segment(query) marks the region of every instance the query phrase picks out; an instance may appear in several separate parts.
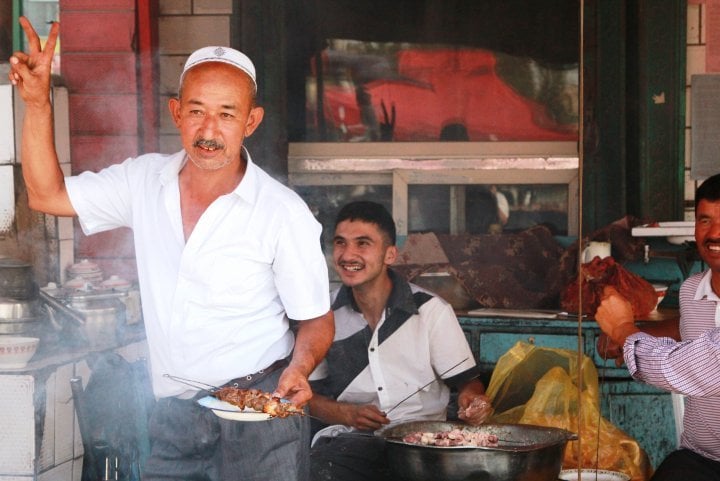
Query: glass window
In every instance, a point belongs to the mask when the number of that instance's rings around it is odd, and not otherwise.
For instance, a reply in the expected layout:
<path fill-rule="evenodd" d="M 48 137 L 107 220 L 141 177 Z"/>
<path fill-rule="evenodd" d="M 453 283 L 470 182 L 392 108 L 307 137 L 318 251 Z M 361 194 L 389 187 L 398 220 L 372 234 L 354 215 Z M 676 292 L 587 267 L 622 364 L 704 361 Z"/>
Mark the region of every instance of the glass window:
<path fill-rule="evenodd" d="M 346 142 L 511 141 L 577 141 L 578 103 L 578 65 L 543 64 L 535 60 L 478 48 L 445 45 L 330 39 L 319 55 L 311 59 L 310 74 L 306 80 L 306 142 Z"/>
<path fill-rule="evenodd" d="M 53 21 L 59 21 L 59 4 L 58 0 L 22 0 L 22 15 L 28 18 L 37 32 L 44 46 Z M 58 38 L 55 49 L 55 54 L 53 60 L 52 71 L 55 75 L 60 73 L 60 38 Z M 28 47 L 25 44 L 26 40 L 24 35 L 21 31 L 21 40 L 22 44 L 19 48 L 24 50 Z"/>

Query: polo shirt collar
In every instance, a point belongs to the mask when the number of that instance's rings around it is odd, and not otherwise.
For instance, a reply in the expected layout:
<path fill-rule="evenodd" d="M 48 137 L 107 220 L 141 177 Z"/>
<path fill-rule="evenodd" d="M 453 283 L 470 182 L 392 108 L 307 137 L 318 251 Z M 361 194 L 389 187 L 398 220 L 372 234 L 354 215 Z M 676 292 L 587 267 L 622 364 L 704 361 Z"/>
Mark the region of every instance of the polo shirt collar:
<path fill-rule="evenodd" d="M 413 316 L 419 312 L 410 286 L 408 282 L 394 271 L 391 269 L 386 270 L 392 282 L 393 287 L 386 306 L 386 313 L 389 315 L 398 310 Z M 359 312 L 359 308 L 355 300 L 350 287 L 343 285 L 339 290 L 331 309 L 336 310 L 348 304 L 352 307 L 352 309 Z"/>
<path fill-rule="evenodd" d="M 705 299 L 718 302 L 720 299 L 717 294 L 713 291 L 711 283 L 712 272 L 709 268 L 698 285 L 695 294 L 694 300 L 700 300 Z"/>

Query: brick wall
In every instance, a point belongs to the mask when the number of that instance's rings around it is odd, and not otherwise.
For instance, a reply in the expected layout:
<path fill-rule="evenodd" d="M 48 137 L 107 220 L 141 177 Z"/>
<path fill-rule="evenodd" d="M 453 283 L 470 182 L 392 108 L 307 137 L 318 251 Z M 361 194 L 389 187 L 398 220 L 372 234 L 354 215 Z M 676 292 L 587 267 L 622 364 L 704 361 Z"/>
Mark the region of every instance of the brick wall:
<path fill-rule="evenodd" d="M 142 124 L 140 80 L 137 66 L 139 62 L 138 25 L 135 0 L 107 0 L 100 2 L 89 0 L 60 0 L 62 75 L 68 89 L 70 114 L 69 127 L 72 174 L 88 170 L 96 171 L 142 152 L 141 138 Z M 173 152 L 181 148 L 179 139 L 166 107 L 168 99 L 176 94 L 179 75 L 186 57 L 195 49 L 209 44 L 228 45 L 230 41 L 230 16 L 232 12 L 232 0 L 159 0 L 158 5 L 158 37 L 159 49 L 157 59 L 159 79 L 157 104 L 160 124 L 159 151 Z M 77 260 L 87 258 L 99 264 L 106 276 L 117 274 L 130 279 L 137 278 L 131 232 L 125 228 L 86 237 L 75 223 L 75 253 L 61 252 L 61 270 Z"/>

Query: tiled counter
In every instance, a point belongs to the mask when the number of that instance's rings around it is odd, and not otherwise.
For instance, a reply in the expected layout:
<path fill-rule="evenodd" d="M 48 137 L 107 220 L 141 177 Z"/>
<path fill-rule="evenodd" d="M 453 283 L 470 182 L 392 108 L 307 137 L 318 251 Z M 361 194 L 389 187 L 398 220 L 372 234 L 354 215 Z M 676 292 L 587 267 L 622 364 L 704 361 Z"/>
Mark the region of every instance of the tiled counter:
<path fill-rule="evenodd" d="M 79 481 L 81 477 L 83 447 L 74 407 L 70 382 L 72 377 L 81 377 L 86 384 L 91 374 L 86 359 L 91 352 L 116 351 L 130 363 L 147 357 L 143 331 L 141 325 L 127 332 L 119 342 L 99 348 L 90 349 L 79 347 L 64 348 L 47 341 L 24 369 L 0 370 L 0 481 Z"/>

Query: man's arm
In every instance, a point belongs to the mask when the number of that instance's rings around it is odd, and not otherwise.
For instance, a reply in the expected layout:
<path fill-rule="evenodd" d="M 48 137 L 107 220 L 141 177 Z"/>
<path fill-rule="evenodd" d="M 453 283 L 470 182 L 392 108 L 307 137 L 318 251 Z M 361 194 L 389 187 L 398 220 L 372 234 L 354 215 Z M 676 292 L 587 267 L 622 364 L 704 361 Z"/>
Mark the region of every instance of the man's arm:
<path fill-rule="evenodd" d="M 53 23 L 44 49 L 42 48 L 39 37 L 30 23 L 25 17 L 21 17 L 20 22 L 28 41 L 29 53 L 17 52 L 10 58 L 10 70 L 9 77 L 12 84 L 16 86 L 25 105 L 21 144 L 23 177 L 27 188 L 30 207 L 41 212 L 62 216 L 76 216 L 65 187 L 64 176 L 60 168 L 54 143 L 53 110 L 50 95 L 52 59 L 59 31 L 59 23 Z"/>
<path fill-rule="evenodd" d="M 309 402 L 311 414 L 327 424 L 339 424 L 352 427 L 361 430 L 377 430 L 391 421 L 375 406 L 370 404 L 362 405 L 340 402 L 330 398 L 315 394 Z"/>
<path fill-rule="evenodd" d="M 680 342 L 679 321 L 679 317 L 676 318 L 646 323 L 637 326 L 640 331 L 655 337 L 667 337 Z M 597 341 L 597 348 L 599 355 L 605 359 L 614 359 L 617 366 L 621 366 L 624 362 L 623 355 L 623 344 L 618 344 L 611 339 L 605 332 L 602 332 Z"/>
<path fill-rule="evenodd" d="M 310 374 L 325 356 L 334 338 L 334 318 L 332 310 L 321 316 L 313 319 L 300 321 L 298 329 L 292 358 L 289 365 L 284 371 L 280 378 L 277 389 L 274 394 L 279 397 L 285 397 L 297 405 L 302 407 L 313 395 L 307 379 Z"/>

